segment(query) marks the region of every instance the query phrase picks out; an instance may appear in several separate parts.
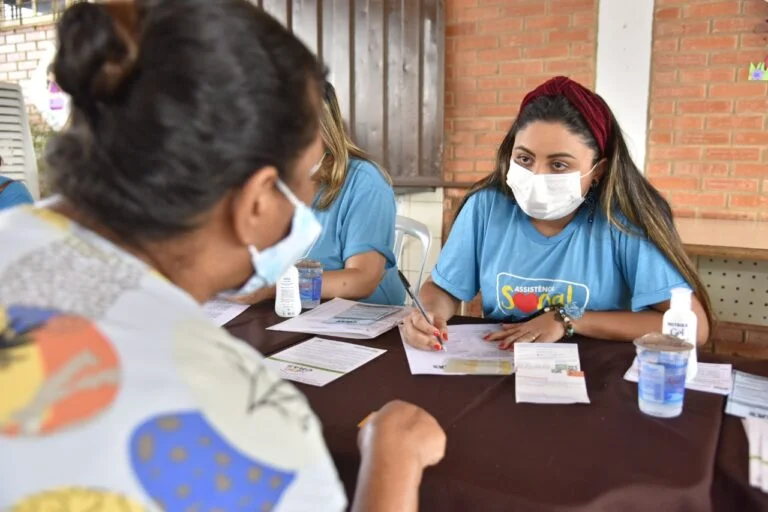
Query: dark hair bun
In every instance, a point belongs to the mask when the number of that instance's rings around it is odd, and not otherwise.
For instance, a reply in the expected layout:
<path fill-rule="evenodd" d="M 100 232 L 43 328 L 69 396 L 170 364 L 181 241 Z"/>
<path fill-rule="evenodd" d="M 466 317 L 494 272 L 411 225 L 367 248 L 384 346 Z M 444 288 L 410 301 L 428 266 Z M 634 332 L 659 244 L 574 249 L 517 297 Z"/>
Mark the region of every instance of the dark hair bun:
<path fill-rule="evenodd" d="M 84 2 L 76 4 L 65 11 L 58 25 L 58 49 L 53 69 L 58 85 L 71 96 L 76 103 L 83 105 L 91 101 L 108 101 L 134 71 L 138 54 L 138 14 L 133 1 L 122 1 L 102 4 Z"/>

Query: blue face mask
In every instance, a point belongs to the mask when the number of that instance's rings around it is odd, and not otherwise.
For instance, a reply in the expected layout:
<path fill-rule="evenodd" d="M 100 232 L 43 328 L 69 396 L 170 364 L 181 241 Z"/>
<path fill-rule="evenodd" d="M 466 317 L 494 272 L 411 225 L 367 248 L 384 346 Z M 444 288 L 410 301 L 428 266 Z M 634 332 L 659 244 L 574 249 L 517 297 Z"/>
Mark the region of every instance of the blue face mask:
<path fill-rule="evenodd" d="M 252 245 L 248 247 L 251 257 L 254 273 L 240 289 L 223 293 L 227 296 L 238 296 L 249 295 L 263 288 L 274 285 L 286 271 L 292 265 L 305 255 L 320 235 L 322 230 L 322 225 L 318 222 L 310 208 L 298 199 L 283 182 L 277 181 L 277 188 L 284 193 L 294 207 L 294 213 L 292 219 L 291 230 L 287 237 L 281 240 L 273 246 L 260 251 Z"/>

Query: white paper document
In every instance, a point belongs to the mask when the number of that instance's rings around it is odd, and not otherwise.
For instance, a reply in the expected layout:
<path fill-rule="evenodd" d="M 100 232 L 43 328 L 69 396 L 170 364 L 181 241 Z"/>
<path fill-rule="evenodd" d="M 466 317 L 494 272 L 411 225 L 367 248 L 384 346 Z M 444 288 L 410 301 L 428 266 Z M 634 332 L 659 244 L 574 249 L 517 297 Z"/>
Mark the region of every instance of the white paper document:
<path fill-rule="evenodd" d="M 768 378 L 750 374 L 736 370 L 733 374 L 733 381 L 732 390 L 726 405 L 725 412 L 728 414 L 744 418 L 751 416 L 762 418 L 768 418 Z"/>
<path fill-rule="evenodd" d="M 321 387 L 358 368 L 387 351 L 349 343 L 316 338 L 312 339 L 289 348 L 265 359 L 265 364 L 278 372 L 283 379 Z"/>
<path fill-rule="evenodd" d="M 401 325 L 400 332 L 412 375 L 432 374 L 437 375 L 506 375 L 514 372 L 514 354 L 509 351 L 503 351 L 498 348 L 498 342 L 488 342 L 483 339 L 484 335 L 501 330 L 499 324 L 468 324 L 448 326 L 448 341 L 444 343 L 444 350 L 438 351 L 427 351 L 417 349 L 407 344 L 404 339 Z"/>
<path fill-rule="evenodd" d="M 203 304 L 203 309 L 207 316 L 213 320 L 217 325 L 222 326 L 230 321 L 245 311 L 250 306 L 233 303 L 222 299 L 216 299 Z"/>
<path fill-rule="evenodd" d="M 722 395 L 727 395 L 730 393 L 732 384 L 732 364 L 718 364 L 697 362 L 698 369 L 695 378 L 691 381 L 685 384 L 686 389 Z M 639 378 L 638 362 L 636 357 L 631 366 L 624 375 L 624 379 L 628 381 L 637 383 Z"/>
<path fill-rule="evenodd" d="M 587 392 L 584 374 L 581 370 L 578 346 L 574 344 L 544 343 L 517 343 L 514 350 L 516 374 L 515 379 L 516 401 L 520 403 L 563 404 L 590 403 Z"/>
<path fill-rule="evenodd" d="M 403 307 L 365 304 L 337 298 L 295 317 L 268 328 L 268 330 L 303 333 L 330 336 L 353 339 L 372 339 L 388 331 L 396 326 L 409 314 L 410 310 Z"/>
<path fill-rule="evenodd" d="M 748 417 L 741 420 L 748 440 L 748 455 L 749 481 L 751 486 L 759 489 L 764 492 L 768 492 L 768 420 L 762 418 Z"/>

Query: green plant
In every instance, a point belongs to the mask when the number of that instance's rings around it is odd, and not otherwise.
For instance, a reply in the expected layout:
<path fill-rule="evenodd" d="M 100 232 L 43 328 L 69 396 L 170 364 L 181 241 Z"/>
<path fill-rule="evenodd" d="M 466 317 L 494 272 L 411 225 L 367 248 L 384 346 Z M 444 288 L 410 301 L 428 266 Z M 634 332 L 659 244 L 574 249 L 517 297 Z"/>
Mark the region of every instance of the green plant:
<path fill-rule="evenodd" d="M 55 131 L 44 122 L 31 124 L 31 131 L 38 170 L 38 179 L 41 199 L 47 197 L 50 193 L 47 177 L 48 168 L 44 158 L 45 149 L 49 140 L 55 135 Z"/>

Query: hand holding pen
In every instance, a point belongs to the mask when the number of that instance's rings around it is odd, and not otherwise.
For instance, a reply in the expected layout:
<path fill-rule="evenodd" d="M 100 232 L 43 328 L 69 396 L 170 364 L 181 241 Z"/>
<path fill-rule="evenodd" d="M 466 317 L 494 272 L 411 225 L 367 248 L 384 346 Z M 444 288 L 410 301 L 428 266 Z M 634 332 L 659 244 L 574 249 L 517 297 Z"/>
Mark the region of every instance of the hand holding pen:
<path fill-rule="evenodd" d="M 438 316 L 435 316 L 427 312 L 416 295 L 412 290 L 407 280 L 402 272 L 398 271 L 399 276 L 408 294 L 411 298 L 416 309 L 410 316 L 405 319 L 404 324 L 405 331 L 404 333 L 406 341 L 410 345 L 423 350 L 435 350 L 433 351 L 445 350 L 444 344 L 448 339 L 446 320 Z"/>

